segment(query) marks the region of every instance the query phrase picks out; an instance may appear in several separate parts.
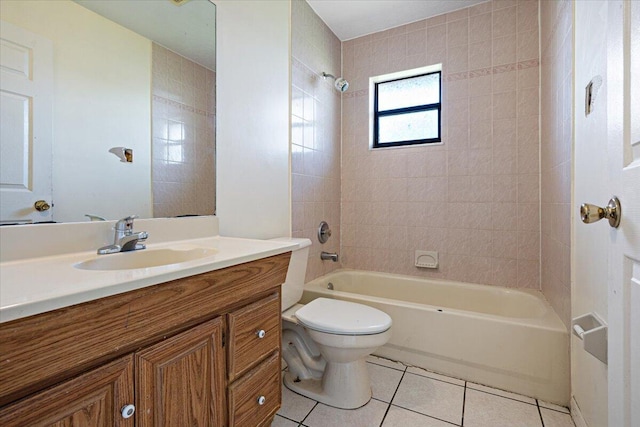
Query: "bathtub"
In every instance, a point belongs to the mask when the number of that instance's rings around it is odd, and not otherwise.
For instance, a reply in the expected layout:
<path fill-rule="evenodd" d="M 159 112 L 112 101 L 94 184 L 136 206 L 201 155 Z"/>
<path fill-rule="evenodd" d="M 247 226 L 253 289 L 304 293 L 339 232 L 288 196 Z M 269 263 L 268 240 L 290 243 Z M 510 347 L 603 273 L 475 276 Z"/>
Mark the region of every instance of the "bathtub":
<path fill-rule="evenodd" d="M 342 269 L 305 284 L 302 304 L 322 296 L 361 303 L 380 309 L 390 315 L 393 321 L 392 336 L 389 342 L 377 351 L 376 355 L 400 361 L 439 373 L 567 406 L 570 396 L 569 335 L 563 323 L 540 292 L 441 280 L 424 279 L 407 276 Z M 333 290 L 328 288 L 331 282 Z"/>

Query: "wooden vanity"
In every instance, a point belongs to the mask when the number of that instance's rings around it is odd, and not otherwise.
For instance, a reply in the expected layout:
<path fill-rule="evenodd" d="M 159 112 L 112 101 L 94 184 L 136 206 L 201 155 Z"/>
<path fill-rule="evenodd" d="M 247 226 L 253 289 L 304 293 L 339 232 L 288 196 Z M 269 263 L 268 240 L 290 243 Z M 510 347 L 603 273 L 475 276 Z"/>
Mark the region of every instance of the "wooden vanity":
<path fill-rule="evenodd" d="M 285 279 L 290 257 L 289 252 L 282 254 L 95 300 L 0 324 L 0 426 L 54 425 L 59 426 L 269 426 L 280 405 L 281 393 L 280 337 L 281 333 L 280 286 Z"/>

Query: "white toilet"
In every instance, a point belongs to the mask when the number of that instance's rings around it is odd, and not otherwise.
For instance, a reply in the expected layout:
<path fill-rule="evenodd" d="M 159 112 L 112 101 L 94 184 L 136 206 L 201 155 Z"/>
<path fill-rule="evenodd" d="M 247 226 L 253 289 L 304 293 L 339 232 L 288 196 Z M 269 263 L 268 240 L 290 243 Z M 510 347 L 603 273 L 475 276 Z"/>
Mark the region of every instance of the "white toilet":
<path fill-rule="evenodd" d="M 354 409 L 364 405 L 371 399 L 371 388 L 365 358 L 387 342 L 391 335 L 392 320 L 386 313 L 371 307 L 341 300 L 318 298 L 305 305 L 299 304 L 303 292 L 309 248 L 312 242 L 308 239 L 285 239 L 299 243 L 299 249 L 293 251 L 285 282 L 282 287 L 282 307 L 283 313 L 282 354 L 289 368 L 284 377 L 285 386 L 295 392 L 331 406 L 346 409 Z"/>

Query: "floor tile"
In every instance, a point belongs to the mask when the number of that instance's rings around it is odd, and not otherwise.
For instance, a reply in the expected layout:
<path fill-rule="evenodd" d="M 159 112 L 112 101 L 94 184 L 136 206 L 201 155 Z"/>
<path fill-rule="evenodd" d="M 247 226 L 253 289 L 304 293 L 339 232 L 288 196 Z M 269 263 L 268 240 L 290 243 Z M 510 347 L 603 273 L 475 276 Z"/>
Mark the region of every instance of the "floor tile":
<path fill-rule="evenodd" d="M 467 387 L 475 390 L 482 391 L 504 397 L 516 400 L 534 405 L 536 405 L 535 399 L 529 397 L 514 393 L 506 391 L 473 383 L 467 382 Z"/>
<path fill-rule="evenodd" d="M 540 408 L 545 427 L 576 427 L 569 413 L 562 413 L 557 411 L 551 410 L 544 408 Z"/>
<path fill-rule="evenodd" d="M 271 425 L 271 427 L 298 427 L 299 423 L 290 420 L 285 418 L 278 415 L 276 415 Z"/>
<path fill-rule="evenodd" d="M 372 363 L 403 371 L 407 368 L 403 363 L 371 355 L 366 358 L 366 361 Z"/>
<path fill-rule="evenodd" d="M 371 363 L 367 363 L 368 372 L 369 371 L 373 397 L 388 403 L 390 402 L 399 384 L 403 374 L 403 372 L 394 369 Z"/>
<path fill-rule="evenodd" d="M 533 427 L 541 427 L 542 425 L 537 406 L 479 391 L 467 388 L 465 401 L 464 422 L 464 427 L 493 427 L 504 426 Z"/>
<path fill-rule="evenodd" d="M 304 421 L 304 425 L 310 427 L 364 427 L 379 426 L 383 419 L 388 406 L 386 403 L 372 399 L 363 407 L 353 410 L 347 410 L 335 408 L 322 404 L 318 404 Z"/>
<path fill-rule="evenodd" d="M 539 400 L 538 402 L 540 407 L 551 409 L 562 412 L 566 413 L 570 413 L 569 408 L 551 403 Z"/>
<path fill-rule="evenodd" d="M 443 420 L 457 424 L 461 424 L 464 393 L 464 387 L 448 383 L 417 375 L 406 373 L 394 398 L 392 403 L 398 406 L 415 411 Z"/>
<path fill-rule="evenodd" d="M 411 411 L 392 405 L 391 406 L 381 427 L 405 427 L 409 426 L 432 427 L 452 427 L 452 424 Z"/>
<path fill-rule="evenodd" d="M 316 404 L 315 400 L 310 399 L 293 392 L 289 390 L 283 383 L 282 388 L 282 405 L 278 413 L 280 415 L 289 419 L 300 422 L 306 417 Z"/>
<path fill-rule="evenodd" d="M 458 385 L 463 386 L 465 385 L 465 381 L 459 379 L 428 371 L 424 369 L 416 367 L 408 367 L 406 371 L 414 374 L 436 379 Z"/>

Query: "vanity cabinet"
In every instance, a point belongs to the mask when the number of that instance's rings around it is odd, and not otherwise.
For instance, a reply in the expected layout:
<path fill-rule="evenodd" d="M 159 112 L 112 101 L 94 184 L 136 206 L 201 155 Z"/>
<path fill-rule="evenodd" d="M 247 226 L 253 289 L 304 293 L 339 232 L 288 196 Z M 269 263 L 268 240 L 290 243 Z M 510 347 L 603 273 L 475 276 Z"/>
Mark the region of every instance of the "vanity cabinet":
<path fill-rule="evenodd" d="M 285 279 L 290 253 L 272 257 L 161 284 L 26 318 L 0 324 L 0 426 L 44 425 L 67 426 L 254 426 L 269 425 L 280 405 L 281 393 L 280 360 L 280 285 Z M 128 404 L 135 404 L 135 415 L 125 419 L 120 412 Z"/>

